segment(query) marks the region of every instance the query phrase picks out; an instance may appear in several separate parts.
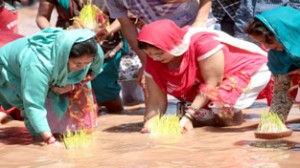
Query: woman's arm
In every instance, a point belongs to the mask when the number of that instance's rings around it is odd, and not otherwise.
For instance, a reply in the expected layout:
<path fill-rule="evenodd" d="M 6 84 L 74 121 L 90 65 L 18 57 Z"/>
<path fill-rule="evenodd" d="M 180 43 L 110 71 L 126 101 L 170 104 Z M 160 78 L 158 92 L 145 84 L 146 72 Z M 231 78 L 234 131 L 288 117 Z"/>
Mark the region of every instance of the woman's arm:
<path fill-rule="evenodd" d="M 40 0 L 39 5 L 38 12 L 36 18 L 36 23 L 37 25 L 40 29 L 44 29 L 51 26 L 50 24 L 51 16 L 52 12 L 54 8 L 54 5 L 45 0 Z"/>
<path fill-rule="evenodd" d="M 199 70 L 200 70 L 203 82 L 203 84 L 210 88 L 215 89 L 221 82 L 223 78 L 224 72 L 224 55 L 222 50 L 219 50 L 219 51 L 207 58 L 202 60 L 198 61 Z M 208 97 L 203 94 L 204 93 L 199 92 L 199 93 L 196 97 L 192 103 L 192 107 L 199 109 L 206 105 L 209 101 Z"/>
<path fill-rule="evenodd" d="M 52 137 L 52 133 L 47 120 L 47 111 L 45 106 L 46 98 L 49 88 L 49 82 L 51 78 L 46 69 L 40 66 L 33 65 L 29 65 L 21 69 L 21 73 L 22 83 L 21 82 L 22 89 L 21 87 L 24 109 L 26 115 L 25 119 L 29 121 L 32 127 L 34 132 L 39 133 L 46 143 L 51 144 L 57 144 L 56 139 Z"/>
<path fill-rule="evenodd" d="M 202 79 L 202 84 L 213 89 L 215 89 L 221 82 L 223 78 L 224 70 L 224 55 L 222 50 L 219 50 L 214 54 L 202 60 L 198 61 L 198 66 L 201 73 Z M 193 127 L 191 119 L 192 119 L 195 114 L 195 110 L 191 110 L 194 109 L 200 109 L 204 107 L 210 100 L 209 99 L 205 94 L 200 91 L 199 92 L 196 96 L 191 105 L 192 109 L 188 109 L 186 112 L 189 114 L 183 116 L 183 117 L 180 121 L 180 125 L 183 129 L 183 131 L 189 131 L 194 128 Z"/>
<path fill-rule="evenodd" d="M 146 98 L 146 110 L 144 114 L 144 127 L 146 128 L 149 126 L 150 120 L 151 119 L 155 116 L 161 114 L 161 115 L 165 114 L 167 107 L 167 96 L 159 87 L 152 78 L 146 75 L 146 90 L 147 94 L 145 95 L 149 96 Z"/>
<path fill-rule="evenodd" d="M 206 27 L 207 22 L 209 14 L 211 10 L 211 8 L 212 0 L 200 0 L 199 10 L 196 18 L 193 24 L 194 27 Z"/>

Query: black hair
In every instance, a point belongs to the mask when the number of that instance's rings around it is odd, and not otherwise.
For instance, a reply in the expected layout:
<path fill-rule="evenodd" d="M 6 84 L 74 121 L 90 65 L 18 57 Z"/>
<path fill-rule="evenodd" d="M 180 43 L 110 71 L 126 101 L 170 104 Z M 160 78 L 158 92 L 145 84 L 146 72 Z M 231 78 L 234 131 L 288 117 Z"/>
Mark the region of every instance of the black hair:
<path fill-rule="evenodd" d="M 152 48 L 159 49 L 159 48 L 155 46 L 145 42 L 139 41 L 138 42 L 138 48 L 141 49 L 145 49 Z"/>
<path fill-rule="evenodd" d="M 258 19 L 256 18 L 254 18 L 254 19 L 250 21 L 248 25 L 245 29 L 244 31 L 251 36 L 251 35 L 258 36 L 262 36 L 264 38 L 264 42 L 269 44 L 273 43 L 274 35 L 267 27 L 265 24 Z"/>
<path fill-rule="evenodd" d="M 98 49 L 97 43 L 94 37 L 84 41 L 75 43 L 72 47 L 70 53 L 70 57 L 73 58 L 78 58 L 82 56 L 87 54 L 93 56 L 91 57 L 95 57 L 97 55 Z"/>

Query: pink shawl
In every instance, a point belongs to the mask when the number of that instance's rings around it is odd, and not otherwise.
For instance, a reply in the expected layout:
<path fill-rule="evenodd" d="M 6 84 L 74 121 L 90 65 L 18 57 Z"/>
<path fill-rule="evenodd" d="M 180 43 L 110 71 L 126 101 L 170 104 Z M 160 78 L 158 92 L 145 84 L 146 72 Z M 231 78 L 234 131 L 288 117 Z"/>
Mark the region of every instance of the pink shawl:
<path fill-rule="evenodd" d="M 197 64 L 194 47 L 189 45 L 190 43 L 190 36 L 187 32 L 187 28 L 183 28 L 178 27 L 175 23 L 169 20 L 161 20 L 156 22 L 153 24 L 145 25 L 140 32 L 138 36 L 138 41 L 142 41 L 157 47 L 176 56 L 183 56 L 179 69 L 174 71 L 169 69 L 166 64 L 161 63 L 155 61 L 149 57 L 147 57 L 146 70 L 152 74 L 158 74 L 152 76 L 158 85 L 165 93 L 169 93 L 176 97 L 180 97 L 189 91 L 195 82 L 197 69 Z M 172 84 L 176 84 L 176 87 L 171 88 Z M 157 32 L 155 33 L 149 33 L 147 32 Z"/>

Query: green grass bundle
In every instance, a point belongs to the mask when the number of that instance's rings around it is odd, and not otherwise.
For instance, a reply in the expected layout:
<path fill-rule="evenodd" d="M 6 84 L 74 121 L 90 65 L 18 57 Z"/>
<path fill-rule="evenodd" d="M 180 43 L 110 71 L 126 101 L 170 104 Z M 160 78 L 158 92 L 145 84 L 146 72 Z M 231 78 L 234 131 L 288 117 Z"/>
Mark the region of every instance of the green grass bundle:
<path fill-rule="evenodd" d="M 91 30 L 96 30 L 98 25 L 98 23 L 96 19 L 97 15 L 97 12 L 95 7 L 91 4 L 88 4 L 86 5 L 81 9 L 79 17 L 81 21 L 85 28 L 87 28 Z"/>
<path fill-rule="evenodd" d="M 262 113 L 258 127 L 257 132 L 264 133 L 276 133 L 283 132 L 288 130 L 286 126 L 282 121 L 281 119 L 276 113 L 272 112 L 265 112 L 263 113 Z"/>
<path fill-rule="evenodd" d="M 157 116 L 155 117 L 150 125 L 150 129 L 151 135 L 158 136 L 176 136 L 181 134 L 181 128 L 179 124 L 179 117 L 175 115 L 165 115 L 163 116 Z"/>
<path fill-rule="evenodd" d="M 88 4 L 84 5 L 80 12 L 79 16 L 73 17 L 73 24 L 67 28 L 70 29 L 82 29 L 84 28 L 89 29 L 97 33 L 99 29 L 99 24 L 102 24 L 107 32 L 108 32 L 110 24 L 109 21 L 109 17 L 100 10 L 97 6 L 90 3 Z"/>
<path fill-rule="evenodd" d="M 85 130 L 81 130 L 74 132 L 67 130 L 67 132 L 64 136 L 63 134 L 63 141 L 66 148 L 67 149 L 80 149 L 92 146 L 93 140 L 92 134 Z"/>

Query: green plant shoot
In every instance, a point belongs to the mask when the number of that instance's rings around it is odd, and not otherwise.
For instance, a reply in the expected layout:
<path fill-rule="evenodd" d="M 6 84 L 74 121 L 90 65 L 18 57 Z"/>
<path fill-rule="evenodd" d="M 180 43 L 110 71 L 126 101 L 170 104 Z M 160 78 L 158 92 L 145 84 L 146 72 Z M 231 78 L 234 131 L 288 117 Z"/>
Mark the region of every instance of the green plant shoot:
<path fill-rule="evenodd" d="M 79 149 L 88 147 L 92 146 L 93 140 L 92 134 L 88 133 L 89 132 L 83 129 L 75 132 L 68 130 L 67 129 L 67 133 L 64 135 L 63 136 L 63 141 L 66 148 L 67 149 Z"/>
<path fill-rule="evenodd" d="M 175 115 L 166 115 L 162 116 L 156 116 L 153 120 L 153 121 L 150 125 L 150 127 L 151 135 L 158 136 L 176 136 L 181 134 L 181 128 L 179 124 L 179 117 Z"/>
<path fill-rule="evenodd" d="M 263 112 L 261 116 L 257 131 L 257 132 L 266 133 L 274 133 L 283 132 L 288 130 L 286 126 L 282 121 L 278 115 L 276 113 L 272 112 Z"/>

